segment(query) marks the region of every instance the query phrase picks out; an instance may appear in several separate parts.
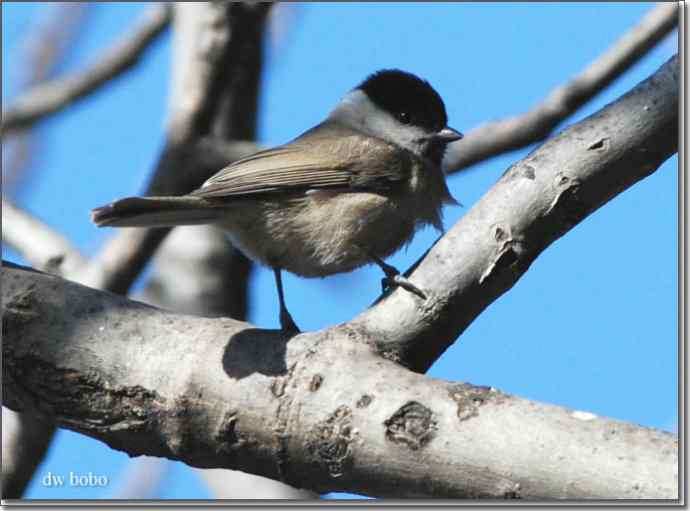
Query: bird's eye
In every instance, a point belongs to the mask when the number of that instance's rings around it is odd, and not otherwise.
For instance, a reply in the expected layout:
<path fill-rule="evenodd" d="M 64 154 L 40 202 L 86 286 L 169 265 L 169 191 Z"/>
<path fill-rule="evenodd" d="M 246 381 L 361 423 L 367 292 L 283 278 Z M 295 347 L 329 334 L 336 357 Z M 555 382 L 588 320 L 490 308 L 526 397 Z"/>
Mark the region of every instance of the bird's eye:
<path fill-rule="evenodd" d="M 397 117 L 400 122 L 404 124 L 409 124 L 411 121 L 411 117 L 409 113 L 405 111 L 402 111 L 397 114 Z"/>

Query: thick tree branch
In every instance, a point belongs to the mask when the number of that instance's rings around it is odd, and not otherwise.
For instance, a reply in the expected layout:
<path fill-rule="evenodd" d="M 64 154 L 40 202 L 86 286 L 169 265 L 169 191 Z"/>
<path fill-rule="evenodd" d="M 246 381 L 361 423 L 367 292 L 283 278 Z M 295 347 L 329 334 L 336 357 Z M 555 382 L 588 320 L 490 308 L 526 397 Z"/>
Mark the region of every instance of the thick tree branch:
<path fill-rule="evenodd" d="M 261 331 L 236 320 L 175 315 L 48 275 L 11 265 L 3 268 L 3 401 L 14 410 L 30 410 L 54 419 L 58 425 L 92 436 L 133 455 L 144 454 L 181 460 L 193 466 L 241 469 L 319 491 L 344 490 L 377 496 L 418 497 L 562 498 L 677 498 L 677 442 L 674 435 L 510 396 L 491 388 L 434 380 L 411 372 L 373 352 L 368 340 L 347 325 L 287 339 L 279 332 Z"/>
<path fill-rule="evenodd" d="M 223 316 L 245 319 L 247 286 L 240 273 L 239 279 L 234 250 L 220 230 L 211 226 L 188 226 L 175 228 L 161 246 L 155 259 L 154 273 L 142 297 L 146 303 L 185 314 L 195 314 L 207 317 Z M 316 494 L 304 490 L 296 489 L 277 481 L 233 470 L 217 469 L 199 470 L 199 474 L 207 483 L 215 498 L 224 499 L 300 499 L 319 498 Z"/>
<path fill-rule="evenodd" d="M 552 91 L 542 102 L 523 115 L 486 124 L 468 132 L 461 141 L 451 144 L 444 163 L 448 173 L 454 173 L 485 159 L 538 142 L 546 138 L 554 128 L 626 71 L 651 49 L 677 25 L 679 13 L 677 3 L 661 3 L 649 12 L 638 25 L 626 33 L 610 48 L 574 79 Z"/>
<path fill-rule="evenodd" d="M 170 21 L 170 7 L 163 2 L 147 12 L 139 24 L 116 45 L 95 60 L 91 67 L 72 75 L 39 85 L 18 98 L 2 116 L 2 135 L 27 127 L 44 117 L 62 110 L 76 100 L 84 97 L 135 65 L 153 40 L 161 33 Z"/>
<path fill-rule="evenodd" d="M 592 116 L 571 126 L 511 167 L 483 198 L 424 255 L 407 273 L 415 284 L 428 291 L 428 298 L 423 302 L 409 292 L 397 290 L 354 320 L 352 325 L 376 341 L 377 349 L 389 357 L 416 371 L 424 372 L 485 308 L 515 284 L 538 255 L 554 241 L 612 198 L 656 170 L 664 161 L 677 151 L 679 80 L 677 57 L 673 57 L 654 74 L 619 99 Z"/>

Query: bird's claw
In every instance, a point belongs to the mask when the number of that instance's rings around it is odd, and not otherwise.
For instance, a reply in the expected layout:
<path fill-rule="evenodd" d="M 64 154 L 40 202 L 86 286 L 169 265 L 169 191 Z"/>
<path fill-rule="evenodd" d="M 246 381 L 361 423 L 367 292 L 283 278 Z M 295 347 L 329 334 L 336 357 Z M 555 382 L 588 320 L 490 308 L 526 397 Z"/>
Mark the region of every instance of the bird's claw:
<path fill-rule="evenodd" d="M 405 277 L 399 274 L 395 274 L 389 275 L 382 279 L 382 289 L 384 293 L 393 287 L 401 287 L 423 299 L 427 299 L 425 293 Z"/>
<path fill-rule="evenodd" d="M 297 334 L 301 332 L 292 318 L 290 313 L 286 310 L 280 312 L 280 318 L 281 330 L 287 334 Z"/>

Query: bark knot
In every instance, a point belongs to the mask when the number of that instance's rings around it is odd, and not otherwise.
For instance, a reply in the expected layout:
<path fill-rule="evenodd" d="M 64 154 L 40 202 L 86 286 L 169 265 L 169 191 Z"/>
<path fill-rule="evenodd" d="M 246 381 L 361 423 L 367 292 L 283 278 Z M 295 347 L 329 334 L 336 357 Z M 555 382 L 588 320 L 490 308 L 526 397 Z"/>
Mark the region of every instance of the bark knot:
<path fill-rule="evenodd" d="M 324 379 L 322 375 L 317 373 L 318 374 L 314 374 L 309 384 L 309 389 L 312 393 L 313 392 L 317 391 L 320 387 Z"/>
<path fill-rule="evenodd" d="M 457 406 L 457 417 L 462 422 L 478 415 L 480 407 L 490 401 L 499 402 L 502 400 L 503 394 L 495 389 L 485 386 L 475 386 L 467 383 L 453 384 L 448 389 L 450 397 L 454 400 Z"/>
<path fill-rule="evenodd" d="M 369 406 L 373 400 L 373 396 L 364 393 L 356 403 L 356 407 L 359 408 L 365 408 Z"/>
<path fill-rule="evenodd" d="M 506 224 L 497 223 L 492 225 L 490 229 L 493 238 L 498 246 L 495 253 L 495 256 L 487 268 L 482 274 L 479 279 L 480 284 L 490 277 L 501 273 L 506 270 L 511 270 L 514 264 L 519 261 L 521 249 L 520 243 L 513 236 L 510 226 Z"/>
<path fill-rule="evenodd" d="M 530 180 L 534 180 L 536 175 L 535 168 L 529 164 L 523 163 L 518 163 L 511 166 L 504 174 L 505 180 L 511 180 L 519 178 L 524 178 Z"/>
<path fill-rule="evenodd" d="M 559 172 L 556 176 L 555 181 L 556 195 L 546 211 L 546 215 L 556 214 L 562 216 L 564 225 L 569 226 L 576 224 L 581 218 L 585 216 L 586 208 L 579 195 L 581 185 L 580 180 L 576 178 L 572 178 L 563 172 Z"/>
<path fill-rule="evenodd" d="M 598 139 L 592 143 L 586 148 L 590 151 L 595 151 L 604 152 L 608 150 L 610 146 L 610 140 L 607 136 L 602 138 Z"/>
<path fill-rule="evenodd" d="M 217 430 L 215 438 L 219 445 L 218 449 L 220 452 L 229 453 L 241 446 L 246 441 L 240 437 L 237 431 L 237 425 L 238 421 L 237 412 L 233 410 L 229 410 L 224 413 Z"/>
<path fill-rule="evenodd" d="M 433 412 L 428 408 L 420 403 L 415 401 L 410 401 L 397 410 L 391 417 L 384 422 L 386 429 L 386 438 L 390 441 L 397 444 L 403 444 L 412 450 L 417 450 L 426 445 L 433 439 L 438 428 Z"/>
<path fill-rule="evenodd" d="M 352 451 L 351 446 L 356 437 L 357 433 L 352 424 L 352 413 L 349 407 L 342 405 L 335 410 L 327 419 L 316 424 L 310 431 L 308 435 L 308 449 L 320 465 L 325 466 L 330 476 L 334 478 L 340 477 L 352 462 Z"/>

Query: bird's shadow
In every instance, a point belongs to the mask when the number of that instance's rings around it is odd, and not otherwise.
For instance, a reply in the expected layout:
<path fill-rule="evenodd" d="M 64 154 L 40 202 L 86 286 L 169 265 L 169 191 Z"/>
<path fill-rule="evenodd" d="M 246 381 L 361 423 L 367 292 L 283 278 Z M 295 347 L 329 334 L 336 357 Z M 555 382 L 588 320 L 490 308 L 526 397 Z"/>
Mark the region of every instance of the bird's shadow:
<path fill-rule="evenodd" d="M 230 377 L 236 379 L 241 379 L 256 373 L 274 377 L 283 375 L 287 373 L 286 354 L 287 342 L 290 342 L 281 331 L 273 330 L 265 330 L 254 328 L 247 328 L 231 336 L 226 345 L 223 355 L 222 362 L 225 373 Z"/>

